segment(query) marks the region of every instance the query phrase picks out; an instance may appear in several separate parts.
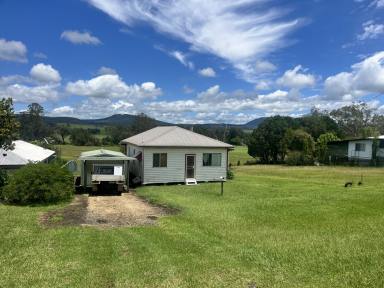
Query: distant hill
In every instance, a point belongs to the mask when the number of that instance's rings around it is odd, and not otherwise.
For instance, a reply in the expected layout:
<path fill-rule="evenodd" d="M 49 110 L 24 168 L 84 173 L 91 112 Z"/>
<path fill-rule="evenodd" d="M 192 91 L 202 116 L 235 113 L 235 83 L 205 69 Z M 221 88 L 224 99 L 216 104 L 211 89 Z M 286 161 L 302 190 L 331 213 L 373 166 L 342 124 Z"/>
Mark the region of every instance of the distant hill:
<path fill-rule="evenodd" d="M 267 117 L 259 117 L 261 118 L 257 118 L 243 125 L 242 126 L 247 129 L 254 129 L 258 127 L 266 118 L 267 120 Z"/>
<path fill-rule="evenodd" d="M 60 124 L 93 125 L 97 126 L 106 125 L 131 125 L 135 121 L 138 116 L 134 115 L 126 114 L 116 114 L 105 118 L 97 119 L 80 119 L 72 117 L 53 117 L 45 116 L 44 119 L 46 123 L 51 124 Z M 227 126 L 228 127 L 235 127 L 243 129 L 254 129 L 267 118 L 263 117 L 261 118 L 257 118 L 247 123 L 242 125 L 234 124 L 216 123 L 208 124 L 199 124 L 200 126 L 204 126 L 208 128 L 219 128 Z M 177 124 L 168 123 L 163 121 L 155 120 L 159 126 L 175 125 Z M 178 125 L 186 128 L 192 125 L 183 124 Z"/>
<path fill-rule="evenodd" d="M 131 125 L 135 121 L 138 116 L 134 115 L 126 114 L 116 114 L 105 118 L 97 119 L 80 119 L 72 117 L 51 117 L 45 116 L 44 119 L 46 123 L 53 124 L 68 124 L 91 125 Z M 161 121 L 155 120 L 159 126 L 171 125 L 172 124 Z"/>

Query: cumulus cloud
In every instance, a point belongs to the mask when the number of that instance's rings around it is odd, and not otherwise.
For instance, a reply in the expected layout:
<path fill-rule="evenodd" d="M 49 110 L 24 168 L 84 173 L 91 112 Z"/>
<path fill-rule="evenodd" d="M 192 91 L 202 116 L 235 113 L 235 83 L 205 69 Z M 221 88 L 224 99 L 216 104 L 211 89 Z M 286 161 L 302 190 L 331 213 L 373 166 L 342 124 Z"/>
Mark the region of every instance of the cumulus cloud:
<path fill-rule="evenodd" d="M 73 114 L 75 110 L 73 107 L 69 106 L 62 106 L 60 107 L 55 108 L 49 113 L 53 116 L 67 116 Z"/>
<path fill-rule="evenodd" d="M 286 87 L 296 89 L 300 89 L 314 86 L 316 82 L 314 75 L 301 73 L 304 70 L 300 64 L 293 69 L 291 70 L 287 70 L 282 77 L 277 80 L 277 84 Z"/>
<path fill-rule="evenodd" d="M 40 63 L 33 66 L 30 71 L 30 74 L 32 78 L 40 82 L 52 83 L 56 83 L 61 81 L 61 77 L 59 72 L 50 65 L 42 64 L 44 63 Z"/>
<path fill-rule="evenodd" d="M 384 35 L 384 24 L 376 24 L 372 21 L 369 21 L 363 24 L 363 33 L 358 35 L 357 38 L 357 39 L 361 41 L 369 39 L 376 39 L 383 35 Z"/>
<path fill-rule="evenodd" d="M 59 94 L 58 90 L 59 86 L 58 84 L 40 85 L 36 86 L 31 86 L 20 84 L 12 84 L 4 87 L 0 87 L 0 98 L 12 97 L 15 102 L 26 103 L 36 102 L 41 103 L 49 101 L 55 101 L 59 98 Z"/>
<path fill-rule="evenodd" d="M 154 99 L 162 93 L 160 88 L 156 87 L 155 83 L 151 82 L 146 82 L 139 85 L 135 84 L 131 85 L 127 85 L 118 75 L 102 75 L 89 80 L 79 80 L 75 82 L 69 82 L 66 86 L 66 91 L 74 95 L 101 98 L 130 99 L 134 100 L 141 99 Z"/>
<path fill-rule="evenodd" d="M 97 72 L 97 75 L 116 75 L 118 74 L 116 70 L 112 68 L 103 66 L 99 68 Z"/>
<path fill-rule="evenodd" d="M 350 72 L 342 72 L 336 75 L 327 78 L 324 84 L 324 94 L 330 99 L 353 99 L 371 94 L 384 94 L 384 51 L 381 51 L 352 66 Z"/>
<path fill-rule="evenodd" d="M 210 78 L 216 77 L 216 73 L 214 69 L 210 67 L 205 67 L 207 68 L 204 68 L 198 71 L 199 75 L 203 76 L 204 77 L 212 77 Z"/>
<path fill-rule="evenodd" d="M 65 30 L 61 35 L 61 39 L 67 40 L 68 41 L 74 44 L 82 44 L 95 45 L 99 45 L 102 43 L 98 38 L 94 36 L 89 32 L 82 32 L 75 30 Z"/>
<path fill-rule="evenodd" d="M 5 39 L 1 38 L 0 39 L 0 60 L 7 61 L 11 61 L 15 62 L 26 63 L 27 62 L 27 58 L 26 56 L 27 52 L 27 48 L 26 47 L 22 42 L 18 41 L 9 41 Z"/>
<path fill-rule="evenodd" d="M 231 1 L 214 0 L 208 1 L 203 0 L 187 1 L 177 0 L 173 1 L 141 0 L 87 0 L 90 4 L 103 11 L 113 18 L 129 26 L 133 25 L 137 22 L 146 22 L 159 32 L 171 35 L 189 44 L 192 50 L 215 55 L 229 62 L 237 69 L 247 74 L 242 77 L 251 82 L 258 78 L 254 63 L 276 50 L 289 44 L 286 38 L 287 34 L 297 28 L 300 21 L 296 20 L 288 21 L 284 20 L 285 11 L 278 8 L 266 8 L 265 3 L 271 0 L 253 0 Z"/>

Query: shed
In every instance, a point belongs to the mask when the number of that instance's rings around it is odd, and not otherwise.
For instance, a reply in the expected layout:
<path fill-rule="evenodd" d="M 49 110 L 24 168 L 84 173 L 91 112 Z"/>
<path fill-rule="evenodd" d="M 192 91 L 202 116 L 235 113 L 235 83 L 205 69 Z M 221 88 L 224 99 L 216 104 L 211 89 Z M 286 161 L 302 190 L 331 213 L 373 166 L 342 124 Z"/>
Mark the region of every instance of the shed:
<path fill-rule="evenodd" d="M 97 150 L 82 152 L 78 160 L 80 161 L 81 184 L 85 189 L 92 188 L 94 192 L 102 186 L 110 184 L 116 185 L 120 193 L 123 189 L 129 185 L 129 165 L 130 161 L 137 161 L 135 158 L 129 157 L 120 152 L 102 149 Z"/>
<path fill-rule="evenodd" d="M 177 126 L 164 126 L 154 128 L 121 141 L 127 156 L 134 157 L 138 160 L 135 164 L 130 167 L 133 174 L 141 178 L 142 184 L 163 183 L 188 183 L 190 180 L 195 183 L 199 181 L 221 181 L 227 177 L 228 163 L 228 152 L 234 148 L 233 146 L 223 142 L 194 132 Z"/>

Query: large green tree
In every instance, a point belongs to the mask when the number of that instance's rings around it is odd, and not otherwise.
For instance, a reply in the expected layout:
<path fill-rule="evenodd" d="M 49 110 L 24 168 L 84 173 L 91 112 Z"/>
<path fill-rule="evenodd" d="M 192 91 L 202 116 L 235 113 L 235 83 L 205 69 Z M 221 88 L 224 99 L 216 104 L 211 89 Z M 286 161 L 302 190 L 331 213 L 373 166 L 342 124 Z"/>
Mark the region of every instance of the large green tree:
<path fill-rule="evenodd" d="M 22 113 L 20 118 L 21 126 L 21 137 L 26 140 L 38 140 L 49 135 L 49 128 L 44 122 L 43 118 L 44 112 L 44 108 L 40 104 L 36 103 L 31 103 L 28 107 L 27 111 Z"/>
<path fill-rule="evenodd" d="M 361 137 L 364 129 L 373 126 L 374 112 L 366 103 L 356 103 L 349 106 L 345 106 L 341 108 L 334 110 L 330 112 L 330 116 L 334 119 L 339 126 L 343 133 L 345 137 Z"/>
<path fill-rule="evenodd" d="M 4 98 L 0 100 L 0 148 L 7 149 L 12 149 L 12 142 L 16 137 L 19 128 L 19 124 L 15 117 L 12 98 L 4 99 Z"/>
<path fill-rule="evenodd" d="M 275 116 L 267 119 L 260 124 L 259 127 L 254 130 L 249 138 L 248 143 L 248 153 L 253 157 L 258 157 L 262 163 L 277 163 L 283 161 L 285 157 L 286 153 L 286 147 L 283 142 L 284 137 L 287 130 L 291 128 L 296 130 L 299 126 L 298 120 L 290 117 Z"/>

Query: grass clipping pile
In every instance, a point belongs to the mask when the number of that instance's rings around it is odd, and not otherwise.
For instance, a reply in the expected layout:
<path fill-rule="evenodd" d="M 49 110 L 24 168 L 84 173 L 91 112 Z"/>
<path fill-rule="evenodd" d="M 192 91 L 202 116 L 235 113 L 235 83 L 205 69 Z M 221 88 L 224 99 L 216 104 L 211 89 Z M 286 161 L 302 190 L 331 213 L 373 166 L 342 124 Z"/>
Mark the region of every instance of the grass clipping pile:
<path fill-rule="evenodd" d="M 95 196 L 89 197 L 86 195 L 76 195 L 71 204 L 64 208 L 44 213 L 40 218 L 40 223 L 46 227 L 69 226 L 83 226 L 106 227 L 129 227 L 150 225 L 154 225 L 159 217 L 166 215 L 175 213 L 174 209 L 166 207 L 152 205 L 143 199 L 131 193 L 120 196 Z"/>

